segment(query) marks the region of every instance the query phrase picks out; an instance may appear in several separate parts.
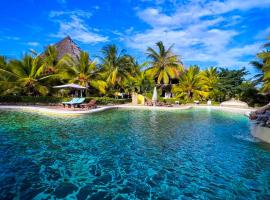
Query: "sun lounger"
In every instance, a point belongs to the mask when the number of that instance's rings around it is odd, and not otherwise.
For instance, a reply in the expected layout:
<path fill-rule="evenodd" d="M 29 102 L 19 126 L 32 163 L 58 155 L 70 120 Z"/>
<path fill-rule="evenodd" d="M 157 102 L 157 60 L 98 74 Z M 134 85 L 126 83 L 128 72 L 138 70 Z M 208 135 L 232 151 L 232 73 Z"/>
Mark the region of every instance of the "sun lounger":
<path fill-rule="evenodd" d="M 92 109 L 97 107 L 96 102 L 96 100 L 92 99 L 94 100 L 92 100 L 86 104 L 81 104 L 80 107 L 85 108 Z"/>
<path fill-rule="evenodd" d="M 85 100 L 85 98 L 78 98 L 78 100 L 70 105 L 73 106 L 75 106 L 73 107 L 78 106 L 79 107 Z"/>
<path fill-rule="evenodd" d="M 85 101 L 85 98 L 74 98 L 69 102 L 63 102 L 64 108 L 66 104 L 68 107 L 72 107 L 73 105 L 73 107 L 77 106 L 81 104 Z"/>
<path fill-rule="evenodd" d="M 153 102 L 148 100 L 145 102 L 145 105 L 149 106 L 153 106 Z"/>
<path fill-rule="evenodd" d="M 65 108 L 66 104 L 67 106 L 72 104 L 78 101 L 79 98 L 74 98 L 68 102 L 62 102 L 62 103 Z"/>

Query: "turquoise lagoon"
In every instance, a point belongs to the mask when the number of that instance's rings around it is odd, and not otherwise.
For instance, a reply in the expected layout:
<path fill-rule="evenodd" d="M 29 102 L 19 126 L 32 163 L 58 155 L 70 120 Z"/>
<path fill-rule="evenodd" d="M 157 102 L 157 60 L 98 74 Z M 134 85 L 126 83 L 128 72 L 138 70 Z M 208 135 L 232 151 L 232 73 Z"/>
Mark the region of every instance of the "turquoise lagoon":
<path fill-rule="evenodd" d="M 241 115 L 206 109 L 177 111 L 123 110 L 119 109 L 107 111 L 100 113 L 76 116 L 52 116 L 26 112 L 0 110 L 0 199 L 163 199 L 270 199 L 270 145 L 255 140 L 250 133 L 250 125 L 248 119 Z"/>

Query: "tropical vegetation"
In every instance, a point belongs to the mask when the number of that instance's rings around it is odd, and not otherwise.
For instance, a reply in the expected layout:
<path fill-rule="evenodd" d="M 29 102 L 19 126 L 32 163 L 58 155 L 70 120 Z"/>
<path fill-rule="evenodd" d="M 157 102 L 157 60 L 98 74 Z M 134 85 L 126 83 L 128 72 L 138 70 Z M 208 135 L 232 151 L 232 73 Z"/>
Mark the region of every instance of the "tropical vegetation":
<path fill-rule="evenodd" d="M 256 75 L 257 81 L 258 83 L 262 83 L 263 84 L 262 91 L 266 93 L 269 93 L 270 91 L 270 49 L 269 51 L 270 43 L 270 35 L 268 38 L 269 42 L 263 45 L 264 50 L 261 52 L 257 54 L 257 59 L 256 61 L 252 61 L 251 64 L 257 68 L 260 72 L 260 73 Z"/>
<path fill-rule="evenodd" d="M 89 53 L 82 51 L 76 59 L 68 54 L 60 57 L 55 46 L 48 46 L 43 53 L 39 55 L 33 51 L 25 55 L 20 59 L 8 59 L 0 55 L 0 95 L 1 99 L 12 99 L 26 96 L 39 98 L 45 97 L 58 98 L 59 94 L 52 86 L 63 84 L 73 83 L 90 88 L 83 95 L 99 98 L 119 98 L 120 94 L 124 98 L 130 98 L 132 93 L 137 92 L 150 98 L 154 87 L 158 87 L 160 96 L 169 91 L 174 98 L 184 103 L 192 102 L 196 100 L 203 101 L 211 100 L 216 102 L 220 102 L 234 98 L 246 101 L 251 105 L 258 103 L 263 104 L 269 100 L 270 82 L 270 54 L 269 49 L 270 43 L 264 44 L 264 50 L 257 54 L 257 60 L 250 63 L 261 71 L 253 78 L 247 78 L 248 73 L 245 68 L 239 69 L 233 69 L 213 67 L 201 69 L 197 66 L 184 67 L 180 57 L 173 52 L 173 46 L 166 48 L 161 41 L 156 43 L 153 47 L 148 47 L 146 53 L 147 57 L 146 61 L 141 64 L 132 56 L 128 54 L 124 49 L 119 49 L 115 44 L 107 45 L 100 50 L 101 56 L 91 59 Z M 108 103 L 108 99 L 103 101 Z"/>

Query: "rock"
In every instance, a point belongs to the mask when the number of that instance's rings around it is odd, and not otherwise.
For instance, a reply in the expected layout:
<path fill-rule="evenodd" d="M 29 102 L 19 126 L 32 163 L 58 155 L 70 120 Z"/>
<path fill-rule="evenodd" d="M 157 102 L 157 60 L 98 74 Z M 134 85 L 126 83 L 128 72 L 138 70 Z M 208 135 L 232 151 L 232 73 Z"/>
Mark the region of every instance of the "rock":
<path fill-rule="evenodd" d="M 256 120 L 256 124 L 260 126 L 266 127 L 270 128 L 270 103 L 265 106 L 261 108 L 260 108 L 254 112 L 251 112 L 249 116 L 249 119 L 254 120 Z"/>
<path fill-rule="evenodd" d="M 251 112 L 249 115 L 249 119 L 252 120 L 256 120 L 257 118 L 257 114 L 255 112 Z"/>

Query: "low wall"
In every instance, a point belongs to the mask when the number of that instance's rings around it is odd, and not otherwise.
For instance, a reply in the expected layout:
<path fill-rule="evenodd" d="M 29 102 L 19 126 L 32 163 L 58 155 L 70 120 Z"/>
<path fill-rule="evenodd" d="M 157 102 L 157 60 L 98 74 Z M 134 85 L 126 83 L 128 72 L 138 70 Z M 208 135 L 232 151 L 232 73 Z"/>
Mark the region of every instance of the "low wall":
<path fill-rule="evenodd" d="M 251 134 L 255 137 L 262 141 L 269 143 L 270 143 L 270 128 L 260 126 L 254 123 L 250 126 L 252 126 Z"/>

